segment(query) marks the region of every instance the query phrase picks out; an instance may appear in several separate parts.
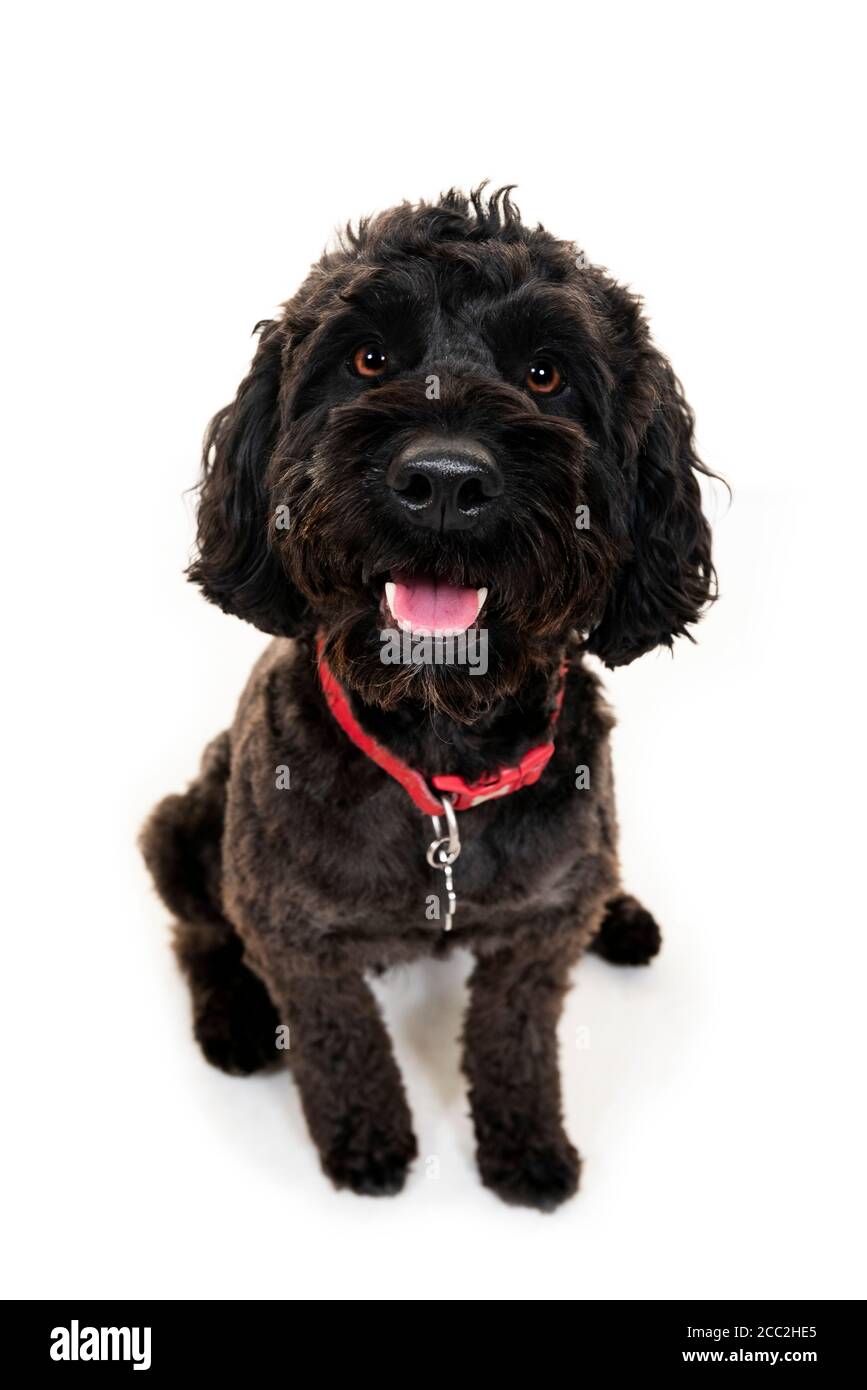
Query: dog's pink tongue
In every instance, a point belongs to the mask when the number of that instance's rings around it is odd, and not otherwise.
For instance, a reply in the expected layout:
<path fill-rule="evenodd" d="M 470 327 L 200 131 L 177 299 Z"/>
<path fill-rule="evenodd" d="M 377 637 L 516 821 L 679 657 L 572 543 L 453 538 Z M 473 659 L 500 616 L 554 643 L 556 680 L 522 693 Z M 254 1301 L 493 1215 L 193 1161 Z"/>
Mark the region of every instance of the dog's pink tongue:
<path fill-rule="evenodd" d="M 460 632 L 470 627 L 478 615 L 478 595 L 476 589 L 450 585 L 435 579 L 409 578 L 394 574 L 393 615 L 397 621 L 409 623 L 413 631 L 424 629 L 434 634 L 445 631 Z"/>

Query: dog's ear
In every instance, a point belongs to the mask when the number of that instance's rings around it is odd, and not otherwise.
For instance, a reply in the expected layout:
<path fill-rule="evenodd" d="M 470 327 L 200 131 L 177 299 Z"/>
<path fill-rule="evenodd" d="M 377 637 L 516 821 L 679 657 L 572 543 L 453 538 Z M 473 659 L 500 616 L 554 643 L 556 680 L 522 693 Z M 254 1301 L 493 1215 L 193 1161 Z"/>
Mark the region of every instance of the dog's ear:
<path fill-rule="evenodd" d="M 213 418 L 205 435 L 197 530 L 197 556 L 187 571 L 190 579 L 200 585 L 206 597 L 223 609 L 276 636 L 290 636 L 298 632 L 307 603 L 289 580 L 269 538 L 271 503 L 267 474 L 277 439 L 283 332 L 278 321 L 263 324 L 258 348 L 249 372 L 239 388 L 235 400 Z"/>
<path fill-rule="evenodd" d="M 627 557 L 616 578 L 601 620 L 589 636 L 586 646 L 610 667 L 626 664 L 661 644 L 670 647 L 675 636 L 688 635 L 687 627 L 698 620 L 706 604 L 714 599 L 716 578 L 711 559 L 711 531 L 702 510 L 698 474 L 712 475 L 697 458 L 693 438 L 694 417 L 669 363 L 648 343 L 643 359 L 642 381 L 620 437 L 618 467 L 627 470 L 631 494 L 625 508 Z"/>

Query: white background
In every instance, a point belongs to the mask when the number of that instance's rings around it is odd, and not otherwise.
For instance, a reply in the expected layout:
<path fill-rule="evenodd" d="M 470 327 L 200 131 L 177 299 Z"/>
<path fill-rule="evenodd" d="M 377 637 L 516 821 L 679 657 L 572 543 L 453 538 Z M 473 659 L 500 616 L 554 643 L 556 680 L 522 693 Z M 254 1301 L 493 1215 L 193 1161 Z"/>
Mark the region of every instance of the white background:
<path fill-rule="evenodd" d="M 864 228 L 855 199 L 860 173 L 856 7 L 842 4 L 328 4 L 93 4 L 20 7 L 4 37 L 3 496 L 6 881 L 3 901 L 4 1291 L 14 1297 L 573 1298 L 863 1296 L 865 932 L 862 880 Z M 182 577 L 193 534 L 189 488 L 206 419 L 232 395 L 252 352 L 251 327 L 291 293 L 339 221 L 481 178 L 517 183 L 519 206 L 637 288 L 697 412 L 701 453 L 735 488 L 713 504 L 723 598 L 700 629 L 700 642 L 611 675 L 625 880 L 663 922 L 666 950 L 650 970 L 624 974 L 592 958 L 578 969 L 561 1030 L 568 1126 L 586 1161 L 581 1194 L 554 1217 L 503 1207 L 477 1183 L 457 1051 L 465 960 L 399 973 L 381 989 L 410 1092 L 423 1157 L 399 1199 L 378 1201 L 333 1193 L 322 1176 L 288 1077 L 233 1080 L 207 1067 L 190 1039 L 188 1000 L 168 949 L 167 915 L 151 889 L 133 842 L 149 806 L 193 775 L 202 744 L 224 726 L 264 637 L 209 607 Z"/>

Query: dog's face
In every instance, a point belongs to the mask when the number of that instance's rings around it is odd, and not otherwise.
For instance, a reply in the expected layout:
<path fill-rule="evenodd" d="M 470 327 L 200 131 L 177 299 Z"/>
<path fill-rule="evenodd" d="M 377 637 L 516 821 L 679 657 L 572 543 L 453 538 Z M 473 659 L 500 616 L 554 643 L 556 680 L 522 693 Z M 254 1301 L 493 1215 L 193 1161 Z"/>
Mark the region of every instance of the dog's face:
<path fill-rule="evenodd" d="M 449 193 L 437 205 L 403 206 L 362 225 L 339 252 L 325 256 L 279 318 L 262 326 L 258 352 L 235 401 L 213 420 L 207 439 L 194 578 L 217 604 L 278 635 L 320 631 L 337 677 L 367 700 L 388 708 L 407 696 L 466 720 L 520 687 L 531 670 L 552 671 L 572 630 L 609 665 L 622 664 L 685 631 L 708 601 L 712 579 L 709 530 L 701 511 L 691 417 L 670 367 L 653 346 L 636 300 L 562 241 L 522 226 L 506 193 L 488 201 Z M 451 636 L 478 629 L 486 634 L 487 672 L 453 661 L 384 662 L 384 631 Z"/>

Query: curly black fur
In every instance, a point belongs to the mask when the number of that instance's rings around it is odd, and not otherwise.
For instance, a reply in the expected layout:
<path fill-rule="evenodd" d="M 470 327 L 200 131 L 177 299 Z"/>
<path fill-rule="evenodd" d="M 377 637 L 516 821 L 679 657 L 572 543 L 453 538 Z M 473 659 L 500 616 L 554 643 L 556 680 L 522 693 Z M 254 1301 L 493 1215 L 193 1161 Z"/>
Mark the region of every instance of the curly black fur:
<path fill-rule="evenodd" d="M 652 344 L 638 299 L 541 227 L 525 227 L 506 189 L 486 199 L 481 191 L 393 209 L 347 230 L 338 249 L 323 256 L 278 318 L 260 324 L 257 354 L 235 400 L 215 417 L 206 435 L 194 579 L 213 602 L 277 637 L 248 682 L 234 726 L 208 749 L 200 777 L 185 795 L 163 801 L 143 832 L 144 851 L 160 892 L 177 917 L 176 948 L 193 993 L 196 1034 L 209 1060 L 229 1071 L 249 1072 L 273 1059 L 278 1022 L 290 1029 L 289 1058 L 323 1166 L 336 1183 L 366 1193 L 396 1192 L 417 1149 L 402 1084 L 365 972 L 462 943 L 477 955 L 464 1043 L 482 1179 L 505 1199 L 550 1209 L 576 1190 L 579 1162 L 561 1124 L 555 1028 L 571 964 L 590 943 L 610 961 L 643 964 L 659 950 L 659 931 L 649 913 L 620 891 L 608 742 L 611 719 L 581 651 L 620 665 L 687 632 L 714 594 L 709 529 L 701 509 L 692 415 L 671 368 Z M 458 917 L 450 939 L 425 917 L 424 904 L 436 887 L 423 855 L 429 828 L 406 794 L 346 739 L 325 706 L 316 671 L 316 634 L 362 725 L 422 773 L 459 773 L 469 780 L 512 764 L 546 736 L 564 654 L 570 668 L 553 759 L 537 785 L 462 814 Z M 457 665 L 385 666 L 380 657 L 384 583 L 396 569 L 490 591 L 484 614 L 491 660 L 484 676 Z M 387 480 L 399 451 L 421 440 L 468 440 L 502 471 L 502 491 L 467 530 L 422 530 L 409 524 Z M 561 368 L 563 387 L 548 398 L 527 389 L 527 367 L 540 353 Z M 387 371 L 371 381 L 350 370 L 355 349 L 371 342 L 387 350 Z M 291 769 L 291 791 L 275 785 L 279 766 Z M 576 790 L 576 767 L 589 768 L 589 787 Z M 589 527 L 575 526 L 578 507 L 589 508 Z"/>

